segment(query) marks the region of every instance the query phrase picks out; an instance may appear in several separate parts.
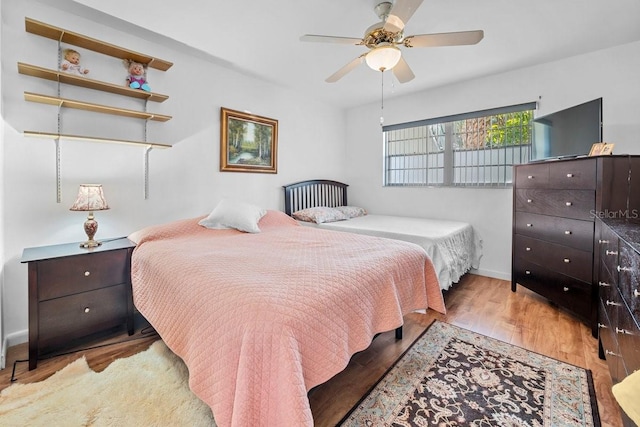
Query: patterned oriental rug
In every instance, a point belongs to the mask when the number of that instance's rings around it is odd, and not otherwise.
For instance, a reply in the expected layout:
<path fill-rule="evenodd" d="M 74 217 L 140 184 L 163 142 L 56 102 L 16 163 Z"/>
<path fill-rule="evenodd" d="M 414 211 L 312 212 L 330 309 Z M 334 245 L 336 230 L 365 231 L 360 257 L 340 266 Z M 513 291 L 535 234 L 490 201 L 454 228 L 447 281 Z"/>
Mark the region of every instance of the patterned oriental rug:
<path fill-rule="evenodd" d="M 340 423 L 341 427 L 362 426 L 548 426 L 600 426 L 600 422 L 592 379 L 590 371 L 442 322 L 436 321 L 429 327 Z"/>

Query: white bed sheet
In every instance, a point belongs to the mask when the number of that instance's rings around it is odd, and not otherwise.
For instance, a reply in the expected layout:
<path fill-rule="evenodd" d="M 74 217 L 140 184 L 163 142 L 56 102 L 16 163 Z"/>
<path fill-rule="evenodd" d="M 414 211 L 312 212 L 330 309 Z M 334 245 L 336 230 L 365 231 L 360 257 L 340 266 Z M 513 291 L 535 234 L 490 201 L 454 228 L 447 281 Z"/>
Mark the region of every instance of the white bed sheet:
<path fill-rule="evenodd" d="M 431 259 L 436 271 L 441 289 L 446 290 L 454 283 L 458 282 L 462 276 L 472 268 L 477 269 L 482 255 L 482 239 L 470 224 L 462 222 L 411 217 L 406 217 L 368 214 L 364 216 L 342 221 L 318 224 L 299 221 L 304 225 L 340 231 L 371 235 L 411 242 L 423 247 Z"/>

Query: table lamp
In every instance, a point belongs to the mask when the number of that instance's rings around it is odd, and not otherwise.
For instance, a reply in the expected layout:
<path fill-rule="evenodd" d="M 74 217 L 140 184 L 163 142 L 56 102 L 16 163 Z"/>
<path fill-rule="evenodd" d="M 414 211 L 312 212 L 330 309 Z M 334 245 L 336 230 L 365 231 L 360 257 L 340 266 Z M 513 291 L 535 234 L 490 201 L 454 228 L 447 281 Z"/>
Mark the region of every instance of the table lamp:
<path fill-rule="evenodd" d="M 76 200 L 70 209 L 72 211 L 89 211 L 87 219 L 84 224 L 84 229 L 87 236 L 88 240 L 80 244 L 80 247 L 87 248 L 93 248 L 102 244 L 94 239 L 99 224 L 94 219 L 93 211 L 100 210 L 107 210 L 109 207 L 104 196 L 102 189 L 102 185 L 98 184 L 81 184 L 78 193 Z"/>

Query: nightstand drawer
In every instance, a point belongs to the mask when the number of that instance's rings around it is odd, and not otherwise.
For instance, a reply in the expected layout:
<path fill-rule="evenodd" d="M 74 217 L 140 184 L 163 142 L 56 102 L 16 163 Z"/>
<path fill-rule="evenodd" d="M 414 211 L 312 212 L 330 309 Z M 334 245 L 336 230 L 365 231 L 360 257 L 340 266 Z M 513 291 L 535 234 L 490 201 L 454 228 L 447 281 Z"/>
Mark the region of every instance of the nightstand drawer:
<path fill-rule="evenodd" d="M 126 285 L 122 284 L 92 291 L 82 293 L 62 298 L 57 298 L 39 303 L 39 331 L 40 351 L 45 353 L 48 347 L 60 347 L 71 340 L 88 335 L 97 331 L 106 329 L 123 324 L 127 321 L 127 302 L 128 294 Z"/>
<path fill-rule="evenodd" d="M 128 254 L 127 250 L 115 250 L 100 253 L 80 255 L 61 259 L 46 260 L 38 262 L 38 300 L 43 301 L 109 286 L 128 282 Z"/>

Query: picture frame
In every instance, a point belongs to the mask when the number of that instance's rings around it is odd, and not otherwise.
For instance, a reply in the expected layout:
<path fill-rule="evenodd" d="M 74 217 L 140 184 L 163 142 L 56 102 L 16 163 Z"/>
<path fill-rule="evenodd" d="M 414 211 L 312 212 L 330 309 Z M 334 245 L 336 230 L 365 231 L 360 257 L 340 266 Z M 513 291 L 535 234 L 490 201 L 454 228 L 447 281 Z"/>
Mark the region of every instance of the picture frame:
<path fill-rule="evenodd" d="M 613 153 L 613 149 L 615 144 L 611 143 L 599 142 L 601 143 L 594 143 L 592 146 L 590 151 L 588 155 L 589 156 L 611 155 Z"/>
<path fill-rule="evenodd" d="M 220 171 L 264 173 L 277 173 L 278 125 L 278 120 L 221 107 Z"/>

